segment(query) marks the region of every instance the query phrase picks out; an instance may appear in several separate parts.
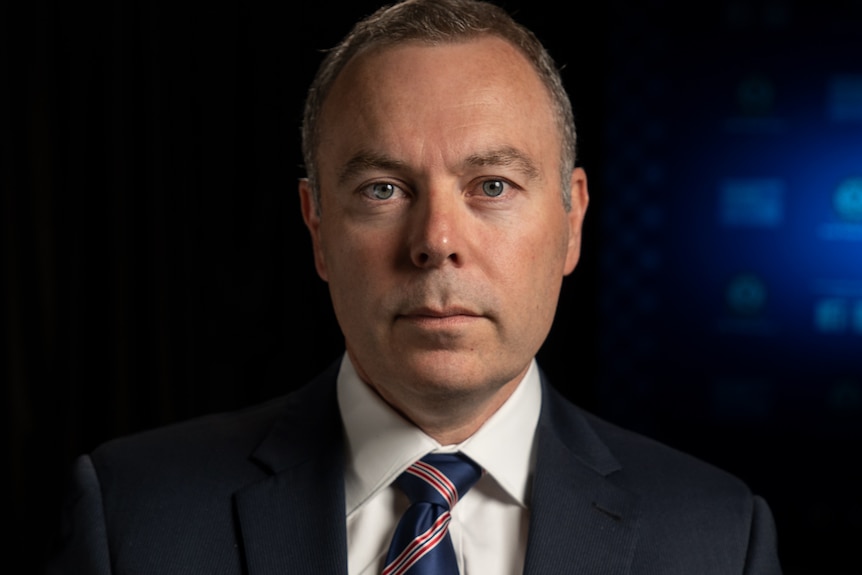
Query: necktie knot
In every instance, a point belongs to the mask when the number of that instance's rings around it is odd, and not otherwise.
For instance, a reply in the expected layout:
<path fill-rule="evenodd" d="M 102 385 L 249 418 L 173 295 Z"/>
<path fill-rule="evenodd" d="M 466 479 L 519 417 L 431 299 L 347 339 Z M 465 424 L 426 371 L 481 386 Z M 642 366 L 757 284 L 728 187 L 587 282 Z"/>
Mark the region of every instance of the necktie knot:
<path fill-rule="evenodd" d="M 395 482 L 405 493 L 412 503 L 425 502 L 443 506 L 450 510 L 464 494 L 478 481 L 482 473 L 481 467 L 461 453 L 433 453 L 424 457 L 410 466 Z"/>
<path fill-rule="evenodd" d="M 425 574 L 432 575 L 453 575 L 458 573 L 457 563 L 448 530 L 451 509 L 482 476 L 482 468 L 461 453 L 428 454 L 410 467 L 395 481 L 412 502 L 396 528 L 387 558 L 383 575 Z"/>

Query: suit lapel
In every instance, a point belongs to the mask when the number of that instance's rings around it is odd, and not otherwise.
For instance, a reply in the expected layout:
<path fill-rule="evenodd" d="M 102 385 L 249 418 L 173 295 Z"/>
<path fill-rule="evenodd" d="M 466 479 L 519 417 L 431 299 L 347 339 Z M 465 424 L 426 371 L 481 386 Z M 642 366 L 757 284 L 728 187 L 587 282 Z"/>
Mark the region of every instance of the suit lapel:
<path fill-rule="evenodd" d="M 253 460 L 271 472 L 266 478 L 239 491 L 235 497 L 237 513 L 249 575 L 347 573 L 347 558 L 343 474 L 343 433 L 335 392 L 337 363 L 308 386 L 290 397 L 285 414 L 253 454 Z"/>
<path fill-rule="evenodd" d="M 251 457 L 270 473 L 266 478 L 239 491 L 234 498 L 248 575 L 347 573 L 346 529 L 333 529 L 333 525 L 345 525 L 343 470 L 343 430 L 337 406 L 335 380 L 338 362 L 319 377 L 289 398 L 284 415 Z M 543 378 L 543 405 L 537 433 L 537 456 L 530 501 L 531 518 L 524 574 L 537 575 L 574 572 L 619 575 L 629 573 L 637 537 L 638 497 L 613 483 L 613 475 L 622 469 L 581 412 L 552 389 Z"/>
<path fill-rule="evenodd" d="M 543 406 L 537 433 L 537 457 L 530 502 L 531 516 L 525 570 L 526 575 L 552 574 L 575 572 L 580 573 L 629 574 L 637 536 L 638 514 L 638 501 L 636 496 L 614 484 L 611 478 L 621 467 L 579 410 L 566 401 L 543 380 Z"/>

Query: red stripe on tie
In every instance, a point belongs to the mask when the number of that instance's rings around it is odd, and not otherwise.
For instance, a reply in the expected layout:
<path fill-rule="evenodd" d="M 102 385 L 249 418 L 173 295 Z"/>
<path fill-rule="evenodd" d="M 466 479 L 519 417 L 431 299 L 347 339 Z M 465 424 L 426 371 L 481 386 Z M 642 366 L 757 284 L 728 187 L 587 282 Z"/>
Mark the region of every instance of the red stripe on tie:
<path fill-rule="evenodd" d="M 450 510 L 458 502 L 458 494 L 456 486 L 452 483 L 446 475 L 442 473 L 436 468 L 422 461 L 418 461 L 406 470 L 413 475 L 422 479 L 435 488 L 448 503 Z"/>
<path fill-rule="evenodd" d="M 457 557 L 451 541 L 447 534 L 451 519 L 450 510 L 459 499 L 459 489 L 465 494 L 481 476 L 481 467 L 462 454 L 429 454 L 407 468 L 395 481 L 410 501 L 410 506 L 396 526 L 384 563 L 384 568 L 381 575 L 407 575 L 411 573 L 430 575 L 438 575 L 457 572 Z M 446 475 L 447 470 L 454 474 L 451 478 Z"/>
<path fill-rule="evenodd" d="M 383 570 L 382 575 L 402 575 L 424 556 L 438 545 L 446 535 L 448 526 L 451 516 L 449 510 L 441 514 L 430 528 L 412 540 L 410 544 Z"/>

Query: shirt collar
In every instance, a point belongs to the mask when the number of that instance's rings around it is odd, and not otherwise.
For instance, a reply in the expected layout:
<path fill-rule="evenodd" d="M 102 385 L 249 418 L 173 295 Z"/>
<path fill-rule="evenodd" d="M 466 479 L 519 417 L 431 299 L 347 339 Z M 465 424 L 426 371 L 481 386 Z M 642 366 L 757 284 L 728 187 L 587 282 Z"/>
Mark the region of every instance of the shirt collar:
<path fill-rule="evenodd" d="M 347 452 L 345 471 L 346 510 L 348 516 L 380 491 L 386 488 L 413 462 L 432 451 L 462 451 L 485 469 L 511 497 L 523 506 L 527 504 L 529 480 L 533 467 L 533 439 L 541 405 L 541 388 L 536 361 L 532 361 L 526 375 L 508 400 L 468 439 L 456 446 L 443 446 L 396 412 L 360 379 L 346 353 L 337 378 L 338 402 L 346 434 Z"/>

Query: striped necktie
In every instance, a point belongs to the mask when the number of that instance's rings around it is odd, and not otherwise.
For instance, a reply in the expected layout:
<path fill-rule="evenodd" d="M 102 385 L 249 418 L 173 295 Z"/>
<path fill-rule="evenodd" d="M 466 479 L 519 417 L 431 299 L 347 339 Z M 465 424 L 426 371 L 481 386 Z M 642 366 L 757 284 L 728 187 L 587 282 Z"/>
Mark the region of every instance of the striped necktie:
<path fill-rule="evenodd" d="M 458 575 L 458 568 L 453 546 L 448 531 L 448 525 L 451 518 L 450 511 L 455 504 L 478 480 L 482 473 L 481 467 L 461 453 L 439 453 L 426 456 L 409 467 L 396 481 L 412 503 L 404 514 L 396 528 L 387 557 L 383 575 Z"/>

